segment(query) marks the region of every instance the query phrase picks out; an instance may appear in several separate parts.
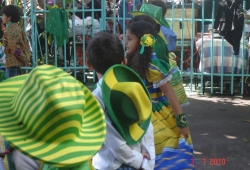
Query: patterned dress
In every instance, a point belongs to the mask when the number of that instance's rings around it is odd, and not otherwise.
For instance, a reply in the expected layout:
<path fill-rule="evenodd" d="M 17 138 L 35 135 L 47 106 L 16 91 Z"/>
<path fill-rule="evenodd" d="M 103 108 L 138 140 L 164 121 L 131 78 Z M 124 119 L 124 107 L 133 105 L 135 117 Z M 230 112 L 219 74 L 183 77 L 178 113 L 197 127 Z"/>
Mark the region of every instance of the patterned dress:
<path fill-rule="evenodd" d="M 194 170 L 194 165 L 192 164 L 193 158 L 193 147 L 192 143 L 191 136 L 186 141 L 181 135 L 176 125 L 176 120 L 175 120 L 173 111 L 167 99 L 161 91 L 159 87 L 171 80 L 172 74 L 177 70 L 173 69 L 169 70 L 171 66 L 162 60 L 158 60 L 154 52 L 152 56 L 147 77 L 144 81 L 147 87 L 150 94 L 153 107 L 153 112 L 151 121 L 154 127 L 154 136 L 156 156 L 155 169 L 158 170 L 162 169 L 175 170 L 187 169 Z"/>

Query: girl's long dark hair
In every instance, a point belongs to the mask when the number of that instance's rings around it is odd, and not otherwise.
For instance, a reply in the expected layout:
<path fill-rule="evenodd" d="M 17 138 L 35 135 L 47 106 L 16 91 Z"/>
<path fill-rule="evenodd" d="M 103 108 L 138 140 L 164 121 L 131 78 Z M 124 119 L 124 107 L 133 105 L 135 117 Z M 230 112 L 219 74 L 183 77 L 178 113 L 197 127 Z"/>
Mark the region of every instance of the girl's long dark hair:
<path fill-rule="evenodd" d="M 131 68 L 139 74 L 143 79 L 146 78 L 148 71 L 149 64 L 151 60 L 151 55 L 153 51 L 152 47 L 145 47 L 144 49 L 144 53 L 142 54 L 140 54 L 141 45 L 140 44 L 139 48 L 135 54 L 130 54 L 126 56 L 128 61 L 127 66 Z M 153 25 L 148 22 L 144 21 L 137 21 L 139 22 L 134 22 L 128 25 L 127 28 L 131 33 L 138 37 L 139 41 L 144 34 L 152 34 L 155 38 L 157 34 Z"/>

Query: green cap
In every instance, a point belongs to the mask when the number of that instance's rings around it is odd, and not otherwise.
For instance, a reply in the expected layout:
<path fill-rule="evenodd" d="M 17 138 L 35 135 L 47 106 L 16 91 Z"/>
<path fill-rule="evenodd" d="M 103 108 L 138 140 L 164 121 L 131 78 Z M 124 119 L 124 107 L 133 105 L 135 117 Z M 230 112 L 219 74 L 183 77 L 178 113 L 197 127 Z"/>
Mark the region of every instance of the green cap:
<path fill-rule="evenodd" d="M 129 13 L 134 16 L 141 15 L 145 15 L 145 14 L 150 16 L 153 17 L 157 24 L 159 24 L 168 28 L 170 28 L 169 24 L 167 22 L 162 16 L 162 8 L 151 4 L 143 4 L 140 9 L 139 11 L 134 11 Z"/>

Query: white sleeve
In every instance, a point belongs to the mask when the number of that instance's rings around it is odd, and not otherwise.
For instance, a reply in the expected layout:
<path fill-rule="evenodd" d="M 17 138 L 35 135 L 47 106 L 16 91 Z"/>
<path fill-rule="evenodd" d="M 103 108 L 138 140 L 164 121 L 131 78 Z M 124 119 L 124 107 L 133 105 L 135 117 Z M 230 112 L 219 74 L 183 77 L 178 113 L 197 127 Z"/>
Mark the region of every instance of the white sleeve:
<path fill-rule="evenodd" d="M 139 169 L 141 165 L 143 158 L 142 154 L 141 153 L 131 149 L 126 143 L 125 141 L 118 132 L 112 125 L 110 121 L 107 121 L 107 127 L 106 125 L 107 131 L 105 142 L 105 146 L 112 152 L 116 159 L 123 163 L 132 167 L 136 169 Z"/>
<path fill-rule="evenodd" d="M 148 167 L 147 170 L 152 169 L 152 170 L 154 169 L 155 157 L 155 148 L 154 141 L 153 126 L 151 122 L 150 123 L 150 124 L 145 135 L 144 136 L 141 141 L 142 152 L 148 153 L 150 157 L 150 159 L 148 163 Z"/>
<path fill-rule="evenodd" d="M 24 170 L 24 169 L 28 170 L 32 169 L 36 170 L 34 169 L 39 169 L 40 164 L 36 161 L 28 157 L 20 152 L 16 150 L 15 149 L 12 153 L 12 159 L 15 165 L 16 169 L 17 170 Z"/>

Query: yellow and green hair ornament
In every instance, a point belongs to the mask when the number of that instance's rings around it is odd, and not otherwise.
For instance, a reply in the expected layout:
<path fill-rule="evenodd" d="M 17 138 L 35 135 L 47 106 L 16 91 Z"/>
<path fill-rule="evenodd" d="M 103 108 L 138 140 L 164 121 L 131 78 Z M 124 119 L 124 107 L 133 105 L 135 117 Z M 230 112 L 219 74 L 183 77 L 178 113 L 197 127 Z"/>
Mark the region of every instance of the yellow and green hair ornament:
<path fill-rule="evenodd" d="M 140 54 L 143 54 L 144 52 L 145 46 L 147 47 L 151 47 L 153 48 L 156 42 L 156 41 L 155 37 L 151 34 L 145 34 L 141 37 L 140 42 L 141 46 L 142 45 L 140 52 Z"/>

